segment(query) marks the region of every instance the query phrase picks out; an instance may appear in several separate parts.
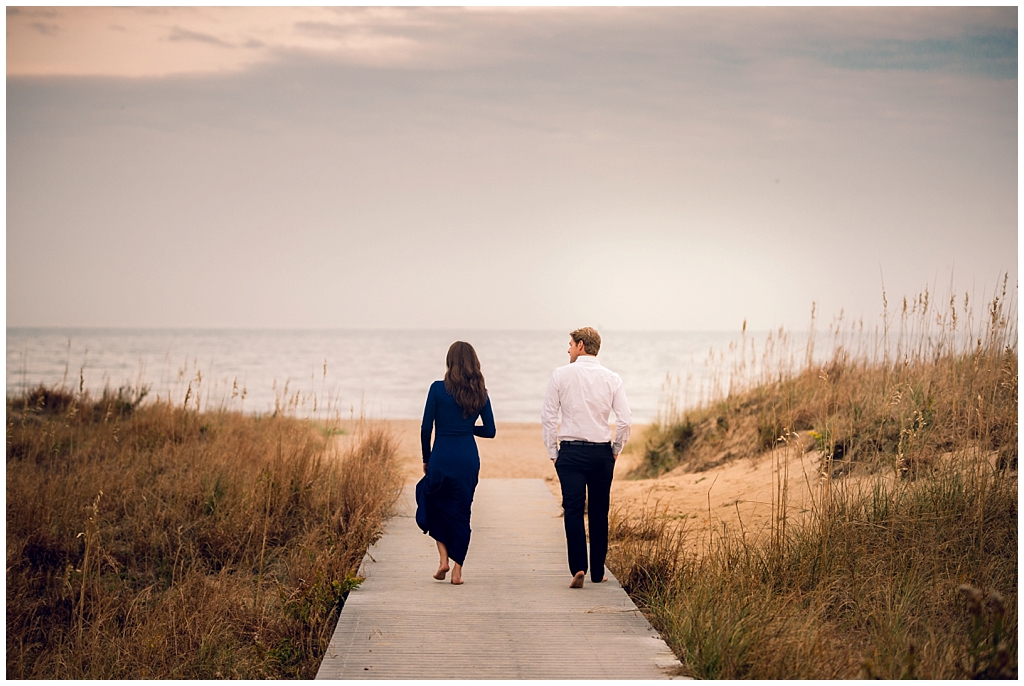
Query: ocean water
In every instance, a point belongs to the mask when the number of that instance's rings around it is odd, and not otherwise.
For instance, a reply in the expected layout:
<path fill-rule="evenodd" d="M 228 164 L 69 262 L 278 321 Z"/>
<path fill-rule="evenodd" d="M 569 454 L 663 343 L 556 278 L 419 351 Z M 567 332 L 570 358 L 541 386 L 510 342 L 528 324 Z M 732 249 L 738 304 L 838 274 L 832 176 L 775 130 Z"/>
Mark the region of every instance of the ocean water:
<path fill-rule="evenodd" d="M 252 413 L 269 413 L 279 409 L 304 416 L 340 415 L 395 419 L 419 419 L 430 382 L 444 376 L 446 351 L 453 340 L 468 340 L 478 351 L 497 421 L 537 422 L 545 389 L 552 369 L 567 362 L 567 333 L 556 331 L 374 331 L 105 329 L 7 328 L 6 379 L 8 396 L 40 383 L 99 392 L 105 387 L 149 387 L 149 394 L 182 403 L 187 395 L 203 408 L 220 406 Z M 678 406 L 695 403 L 729 365 L 729 351 L 742 347 L 740 332 L 608 332 L 604 332 L 600 361 L 623 378 L 635 423 L 651 422 L 672 401 Z M 710 352 L 717 351 L 716 363 L 709 364 Z"/>

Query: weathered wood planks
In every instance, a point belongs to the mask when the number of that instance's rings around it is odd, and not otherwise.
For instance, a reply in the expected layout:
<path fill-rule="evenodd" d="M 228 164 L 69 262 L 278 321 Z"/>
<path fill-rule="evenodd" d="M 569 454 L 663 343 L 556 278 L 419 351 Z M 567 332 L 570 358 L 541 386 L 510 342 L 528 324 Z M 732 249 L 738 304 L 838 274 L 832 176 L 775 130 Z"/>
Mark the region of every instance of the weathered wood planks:
<path fill-rule="evenodd" d="M 583 590 L 570 589 L 560 505 L 540 479 L 483 479 L 477 489 L 472 520 L 473 532 L 461 587 L 432 579 L 438 558 L 433 540 L 421 533 L 413 521 L 412 483 L 405 488 L 399 514 L 388 522 L 386 535 L 369 551 L 362 568 L 367 581 L 349 595 L 317 679 L 492 679 L 654 679 L 670 677 L 680 664 L 609 572 L 609 581 L 600 585 L 587 582 Z"/>

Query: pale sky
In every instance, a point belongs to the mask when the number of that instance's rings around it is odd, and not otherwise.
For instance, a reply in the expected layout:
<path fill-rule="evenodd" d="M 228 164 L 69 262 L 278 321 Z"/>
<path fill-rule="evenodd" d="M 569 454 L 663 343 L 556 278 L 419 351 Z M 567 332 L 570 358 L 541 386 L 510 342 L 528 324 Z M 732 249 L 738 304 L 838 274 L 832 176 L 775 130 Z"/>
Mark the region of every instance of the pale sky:
<path fill-rule="evenodd" d="M 825 322 L 840 311 L 873 325 L 881 308 L 882 278 L 891 301 L 925 288 L 990 293 L 1003 272 L 1017 285 L 1017 7 L 995 8 L 637 8 L 499 9 L 419 8 L 7 8 L 7 326 L 522 329 L 716 330 L 806 328 L 813 301 Z"/>

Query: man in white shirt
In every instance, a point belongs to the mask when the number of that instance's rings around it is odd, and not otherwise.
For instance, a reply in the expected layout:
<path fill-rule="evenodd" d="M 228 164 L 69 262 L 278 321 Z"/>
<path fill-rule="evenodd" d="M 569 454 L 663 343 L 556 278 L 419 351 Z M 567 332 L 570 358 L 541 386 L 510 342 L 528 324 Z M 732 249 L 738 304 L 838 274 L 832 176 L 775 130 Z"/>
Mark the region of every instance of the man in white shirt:
<path fill-rule="evenodd" d="M 619 375 L 603 367 L 597 359 L 601 341 L 598 331 L 588 326 L 571 332 L 568 352 L 570 363 L 554 370 L 549 382 L 541 414 L 543 440 L 560 480 L 569 565 L 573 578 L 570 588 L 582 588 L 588 567 L 586 532 L 583 520 L 586 501 L 590 534 L 589 560 L 592 582 L 605 581 L 604 564 L 607 552 L 609 499 L 615 461 L 630 436 L 631 413 Z M 616 417 L 616 430 L 613 444 L 608 419 L 612 410 Z M 561 410 L 561 426 L 557 425 Z"/>

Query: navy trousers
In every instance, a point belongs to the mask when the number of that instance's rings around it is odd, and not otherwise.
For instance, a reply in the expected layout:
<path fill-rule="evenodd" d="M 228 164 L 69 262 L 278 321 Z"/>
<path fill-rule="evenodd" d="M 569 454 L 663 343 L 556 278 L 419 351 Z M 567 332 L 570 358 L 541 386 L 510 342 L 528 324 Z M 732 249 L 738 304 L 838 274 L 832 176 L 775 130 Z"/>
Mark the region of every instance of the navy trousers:
<path fill-rule="evenodd" d="M 555 465 L 561 487 L 569 567 L 572 574 L 588 571 L 588 558 L 586 532 L 583 519 L 585 508 L 588 514 L 590 538 L 589 568 L 593 582 L 601 582 L 605 573 L 605 562 L 608 544 L 608 516 L 611 485 L 615 461 L 610 443 L 579 445 L 562 442 Z"/>

